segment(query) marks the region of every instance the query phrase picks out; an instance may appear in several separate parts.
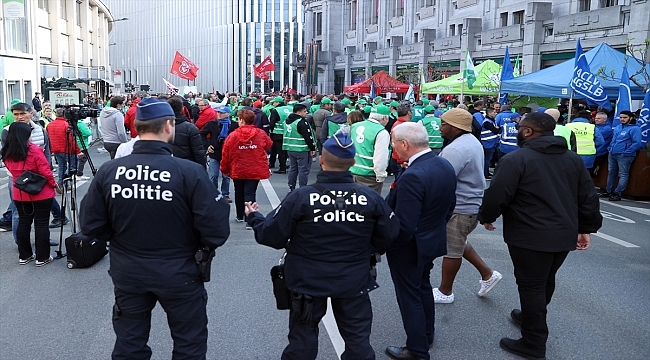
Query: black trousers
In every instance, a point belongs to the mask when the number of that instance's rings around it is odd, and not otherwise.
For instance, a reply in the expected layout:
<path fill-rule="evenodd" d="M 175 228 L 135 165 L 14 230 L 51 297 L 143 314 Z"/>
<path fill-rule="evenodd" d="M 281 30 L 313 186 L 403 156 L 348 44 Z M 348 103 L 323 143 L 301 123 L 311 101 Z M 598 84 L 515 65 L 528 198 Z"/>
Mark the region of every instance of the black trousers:
<path fill-rule="evenodd" d="M 362 296 L 351 298 L 331 298 L 332 310 L 340 333 L 345 343 L 345 350 L 341 356 L 341 360 L 375 360 L 375 354 L 370 344 L 369 337 L 371 332 L 372 316 L 372 308 L 368 293 Z M 288 339 L 290 344 L 284 349 L 281 360 L 311 360 L 317 358 L 319 330 L 318 324 L 327 311 L 327 298 L 314 298 L 313 300 L 313 312 L 312 323 L 306 325 L 294 320 L 293 311 L 290 311 L 289 332 Z"/>
<path fill-rule="evenodd" d="M 269 162 L 270 166 L 274 166 L 277 158 L 279 165 L 279 171 L 287 171 L 286 165 L 287 159 L 287 151 L 282 149 L 283 137 L 282 135 L 272 134 L 273 145 L 271 149 L 270 154 Z"/>
<path fill-rule="evenodd" d="M 522 322 L 521 331 L 523 344 L 538 357 L 545 357 L 548 329 L 546 320 L 547 306 L 551 301 L 555 287 L 555 276 L 558 270 L 568 255 L 568 251 L 560 252 L 542 252 L 509 245 L 508 249 L 514 266 L 514 273 L 519 292 L 522 315 Z"/>
<path fill-rule="evenodd" d="M 392 249 L 386 252 L 387 259 L 395 289 L 397 300 L 407 337 L 406 346 L 414 355 L 426 360 L 430 359 L 429 350 L 429 342 L 433 341 L 434 333 L 435 312 L 433 295 L 430 280 L 430 272 L 433 267 L 433 261 L 422 267 L 417 267 L 418 259 L 416 241 L 412 241 L 396 249 Z"/>
<path fill-rule="evenodd" d="M 115 303 L 113 314 L 113 326 L 117 337 L 112 355 L 113 360 L 129 360 L 150 359 L 152 354 L 151 349 L 147 344 L 151 325 L 151 312 L 158 301 L 166 313 L 174 344 L 171 358 L 175 360 L 206 360 L 208 330 L 207 325 L 208 320 L 206 312 L 207 296 L 203 283 L 198 281 L 173 288 L 158 288 L 134 286 L 114 283 Z"/>
<path fill-rule="evenodd" d="M 49 226 L 49 217 L 53 202 L 53 198 L 37 201 L 15 201 L 15 205 L 19 215 L 19 221 L 16 233 L 16 239 L 19 251 L 19 259 L 27 259 L 33 255 L 30 238 L 31 228 L 32 223 L 34 224 L 35 236 L 36 260 L 40 261 L 44 261 L 48 259 L 50 255 L 50 250 L 49 239 L 50 235 Z"/>
<path fill-rule="evenodd" d="M 254 203 L 256 200 L 256 191 L 260 180 L 234 179 L 232 179 L 234 184 L 235 196 L 236 214 L 237 218 L 241 219 L 244 218 L 245 213 L 244 210 L 245 208 L 244 203 L 249 201 Z"/>
<path fill-rule="evenodd" d="M 119 147 L 120 143 L 110 143 L 104 142 L 104 148 L 109 152 L 111 160 L 112 159 L 114 159 L 116 154 L 117 148 Z"/>

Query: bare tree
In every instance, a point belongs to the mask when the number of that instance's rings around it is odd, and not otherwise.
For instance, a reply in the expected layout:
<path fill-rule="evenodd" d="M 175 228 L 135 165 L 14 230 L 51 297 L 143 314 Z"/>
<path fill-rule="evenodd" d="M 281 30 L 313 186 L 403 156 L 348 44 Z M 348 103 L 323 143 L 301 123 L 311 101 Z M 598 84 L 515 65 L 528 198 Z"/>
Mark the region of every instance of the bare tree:
<path fill-rule="evenodd" d="M 637 44 L 633 45 L 630 41 L 634 39 L 628 39 L 626 43 L 626 52 L 627 56 L 625 65 L 627 66 L 629 61 L 639 64 L 640 68 L 635 72 L 629 74 L 630 78 L 628 79 L 636 85 L 643 89 L 644 93 L 650 86 L 650 74 L 648 70 L 648 66 L 650 63 L 650 39 L 646 39 L 642 44 Z M 608 73 L 606 66 L 602 66 L 597 70 L 596 75 L 606 80 L 619 81 L 621 80 L 615 77 L 615 71 L 611 69 Z"/>

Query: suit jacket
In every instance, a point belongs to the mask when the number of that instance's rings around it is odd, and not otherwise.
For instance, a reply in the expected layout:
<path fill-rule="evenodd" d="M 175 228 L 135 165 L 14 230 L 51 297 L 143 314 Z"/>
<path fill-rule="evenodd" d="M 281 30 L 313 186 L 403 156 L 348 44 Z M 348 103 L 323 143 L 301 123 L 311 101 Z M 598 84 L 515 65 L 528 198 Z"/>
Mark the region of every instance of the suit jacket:
<path fill-rule="evenodd" d="M 395 249 L 405 245 L 412 241 L 416 241 L 418 256 L 418 268 L 438 257 L 446 254 L 446 224 L 453 212 L 455 205 L 456 175 L 449 161 L 430 152 L 419 157 L 401 174 L 391 190 L 386 200 L 395 213 L 400 222 L 400 230 L 398 238 L 388 250 Z"/>

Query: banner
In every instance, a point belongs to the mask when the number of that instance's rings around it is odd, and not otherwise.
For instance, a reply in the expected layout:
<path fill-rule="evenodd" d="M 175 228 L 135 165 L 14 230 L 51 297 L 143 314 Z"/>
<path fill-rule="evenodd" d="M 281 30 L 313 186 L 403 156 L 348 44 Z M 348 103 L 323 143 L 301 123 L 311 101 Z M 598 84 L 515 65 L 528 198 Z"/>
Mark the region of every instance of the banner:
<path fill-rule="evenodd" d="M 253 65 L 253 69 L 255 77 L 257 77 L 263 80 L 269 80 L 270 78 L 268 74 L 266 72 L 260 71 L 261 64 L 257 66 Z"/>
<path fill-rule="evenodd" d="M 473 89 L 473 86 L 476 81 L 476 75 L 473 63 L 468 50 L 466 50 L 465 67 L 463 72 L 463 76 L 467 84 L 469 89 Z"/>
<path fill-rule="evenodd" d="M 371 82 L 370 91 L 370 95 L 371 99 L 373 99 L 377 96 L 376 94 L 376 90 L 375 86 L 374 81 Z"/>
<path fill-rule="evenodd" d="M 272 61 L 270 56 L 267 56 L 257 67 L 257 71 L 258 71 L 263 73 L 276 70 L 276 68 Z"/>
<path fill-rule="evenodd" d="M 639 119 L 637 120 L 637 124 L 640 128 L 642 133 L 642 142 L 646 145 L 648 141 L 650 136 L 650 86 L 645 94 L 644 100 L 643 104 L 641 108 Z"/>
<path fill-rule="evenodd" d="M 176 75 L 181 78 L 187 80 L 195 80 L 199 68 L 192 62 L 177 51 L 176 51 L 174 60 L 171 68 L 170 73 Z"/>
<path fill-rule="evenodd" d="M 4 17 L 8 19 L 12 19 L 25 18 L 25 0 L 3 0 Z"/>
<path fill-rule="evenodd" d="M 614 127 L 620 124 L 620 112 L 626 110 L 631 111 L 631 99 L 630 84 L 628 72 L 625 65 L 621 74 L 621 82 L 619 88 L 619 95 L 618 99 L 616 103 L 616 111 L 614 119 L 612 125 Z"/>
<path fill-rule="evenodd" d="M 410 84 L 408 89 L 405 95 L 405 99 L 412 103 L 412 104 L 415 103 L 415 96 L 413 86 L 414 85 Z M 387 97 L 388 99 L 388 96 Z"/>
<path fill-rule="evenodd" d="M 178 95 L 179 89 L 172 84 L 168 81 L 166 79 L 162 78 L 169 92 L 173 95 Z"/>
<path fill-rule="evenodd" d="M 508 45 L 506 48 L 500 78 L 500 82 L 505 80 L 509 80 L 514 79 L 514 70 L 511 63 Z M 508 94 L 506 93 L 500 93 L 499 102 L 502 106 L 503 105 L 507 104 Z"/>
<path fill-rule="evenodd" d="M 585 55 L 581 46 L 580 39 L 578 39 L 576 47 L 575 62 L 573 76 L 570 83 L 570 86 L 575 93 L 600 106 L 609 111 L 611 110 L 611 105 L 603 88 L 596 76 L 591 72 Z"/>

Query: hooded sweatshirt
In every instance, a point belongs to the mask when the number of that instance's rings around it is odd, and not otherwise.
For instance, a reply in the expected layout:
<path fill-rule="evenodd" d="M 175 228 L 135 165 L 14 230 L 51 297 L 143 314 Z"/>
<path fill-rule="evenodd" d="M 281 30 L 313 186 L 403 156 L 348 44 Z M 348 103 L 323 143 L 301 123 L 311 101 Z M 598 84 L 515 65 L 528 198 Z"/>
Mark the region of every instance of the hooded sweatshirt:
<path fill-rule="evenodd" d="M 338 124 L 339 128 L 344 124 L 347 124 L 347 113 L 336 113 L 332 115 L 325 118 L 322 125 L 322 129 L 320 134 L 320 138 L 321 142 L 325 142 L 329 137 L 329 128 L 331 124 L 328 123 L 331 122 Z"/>
<path fill-rule="evenodd" d="M 642 135 L 640 127 L 635 124 L 618 124 L 613 130 L 612 140 L 610 144 L 609 149 L 611 155 L 622 155 L 628 157 L 635 157 L 638 150 L 645 148 L 642 141 Z"/>
<path fill-rule="evenodd" d="M 271 147 L 273 143 L 269 136 L 265 132 L 254 125 L 243 125 L 238 128 L 231 134 L 226 139 L 223 145 L 220 167 L 221 172 L 227 175 L 234 180 L 260 180 L 270 178 L 270 172 L 268 167 L 267 152 Z"/>
<path fill-rule="evenodd" d="M 100 114 L 100 123 L 102 136 L 104 143 L 124 143 L 128 141 L 124 124 L 124 116 L 118 109 L 108 106 L 103 108 Z"/>
<path fill-rule="evenodd" d="M 131 107 L 127 110 L 125 115 L 124 116 L 124 125 L 129 129 L 131 138 L 136 138 L 134 137 L 138 136 L 137 132 L 135 128 L 135 117 L 137 108 L 137 104 L 140 102 L 140 98 L 135 98 L 132 102 L 132 103 Z"/>

